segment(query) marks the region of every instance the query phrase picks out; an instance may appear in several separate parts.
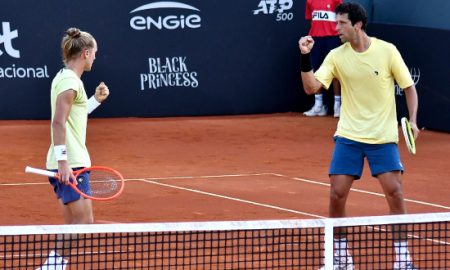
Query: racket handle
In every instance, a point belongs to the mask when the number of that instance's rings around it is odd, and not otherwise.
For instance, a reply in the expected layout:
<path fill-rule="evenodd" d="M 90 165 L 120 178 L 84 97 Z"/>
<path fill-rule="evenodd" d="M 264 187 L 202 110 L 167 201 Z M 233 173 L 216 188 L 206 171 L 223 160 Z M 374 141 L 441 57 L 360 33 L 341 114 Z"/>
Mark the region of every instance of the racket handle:
<path fill-rule="evenodd" d="M 28 173 L 32 173 L 46 176 L 51 177 L 56 177 L 57 173 L 45 170 L 35 168 L 27 166 L 25 169 L 25 172 Z"/>

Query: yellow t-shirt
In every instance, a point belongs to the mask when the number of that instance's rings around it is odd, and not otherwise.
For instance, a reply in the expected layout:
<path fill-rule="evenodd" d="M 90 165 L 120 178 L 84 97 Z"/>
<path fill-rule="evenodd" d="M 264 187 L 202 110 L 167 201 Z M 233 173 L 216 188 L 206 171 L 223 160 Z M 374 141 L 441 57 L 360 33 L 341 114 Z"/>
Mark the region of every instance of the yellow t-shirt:
<path fill-rule="evenodd" d="M 408 69 L 396 47 L 392 44 L 375 38 L 371 38 L 371 44 L 367 50 L 361 53 L 354 51 L 348 42 L 333 50 L 328 54 L 320 68 L 315 72 L 315 76 L 328 90 L 333 78 L 337 78 L 341 84 L 342 105 L 340 117 L 335 135 L 347 138 L 355 141 L 372 144 L 392 143 L 398 143 L 398 127 L 395 100 L 395 80 L 402 89 L 414 85 Z"/>
<path fill-rule="evenodd" d="M 71 89 L 76 91 L 76 97 L 72 105 L 69 116 L 66 123 L 66 143 L 68 158 L 68 163 L 71 168 L 80 167 L 90 167 L 91 165 L 89 154 L 86 147 L 86 133 L 88 113 L 87 112 L 87 95 L 85 91 L 83 83 L 80 79 L 72 70 L 64 68 L 56 74 L 52 82 L 51 89 L 51 100 L 52 122 L 54 115 L 57 96 L 63 92 Z M 52 128 L 51 133 L 52 142 L 47 155 L 47 161 L 46 165 L 47 169 L 58 169 L 58 165 L 53 150 L 53 130 Z"/>

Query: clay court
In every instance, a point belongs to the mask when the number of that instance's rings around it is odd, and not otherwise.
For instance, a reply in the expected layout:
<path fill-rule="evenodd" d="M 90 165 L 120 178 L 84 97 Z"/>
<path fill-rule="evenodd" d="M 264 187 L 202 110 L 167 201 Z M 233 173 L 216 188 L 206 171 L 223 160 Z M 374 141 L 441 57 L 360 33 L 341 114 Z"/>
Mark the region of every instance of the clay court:
<path fill-rule="evenodd" d="M 112 167 L 121 172 L 127 180 L 125 190 L 121 197 L 113 201 L 94 203 L 96 223 L 254 220 L 269 219 L 307 219 L 325 217 L 327 213 L 329 189 L 327 171 L 333 147 L 332 137 L 338 120 L 331 117 L 315 118 L 303 117 L 296 113 L 263 115 L 165 118 L 136 118 L 90 119 L 87 142 L 93 164 Z M 44 167 L 46 155 L 50 140 L 50 121 L 0 121 L 0 141 L 2 152 L 0 162 L 3 173 L 0 179 L 1 225 L 62 224 L 63 219 L 52 190 L 45 177 L 23 173 L 25 166 Z M 415 157 L 408 153 L 401 137 L 400 142 L 401 155 L 406 171 L 403 178 L 409 213 L 450 212 L 449 185 L 450 166 L 447 158 L 450 152 L 450 134 L 424 130 L 417 142 L 418 153 Z M 347 207 L 349 216 L 385 215 L 389 212 L 378 183 L 366 166 L 362 179 L 354 184 Z"/>

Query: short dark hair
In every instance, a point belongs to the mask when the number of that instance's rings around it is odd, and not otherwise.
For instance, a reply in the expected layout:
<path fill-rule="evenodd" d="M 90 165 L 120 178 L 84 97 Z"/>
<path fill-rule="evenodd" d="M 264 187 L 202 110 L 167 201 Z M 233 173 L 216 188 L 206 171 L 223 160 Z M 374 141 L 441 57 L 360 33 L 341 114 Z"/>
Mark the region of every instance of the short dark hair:
<path fill-rule="evenodd" d="M 340 4 L 335 8 L 335 13 L 338 14 L 348 14 L 348 17 L 352 24 L 353 25 L 358 22 L 362 21 L 362 25 L 361 29 L 365 31 L 367 26 L 368 18 L 367 14 L 365 10 L 360 4 L 352 2 L 348 2 Z"/>

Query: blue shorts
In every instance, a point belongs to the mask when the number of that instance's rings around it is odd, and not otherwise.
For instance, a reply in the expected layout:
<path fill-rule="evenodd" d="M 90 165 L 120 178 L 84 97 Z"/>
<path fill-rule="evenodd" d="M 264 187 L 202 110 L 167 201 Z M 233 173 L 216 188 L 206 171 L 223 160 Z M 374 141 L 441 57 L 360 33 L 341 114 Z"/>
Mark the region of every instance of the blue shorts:
<path fill-rule="evenodd" d="M 61 199 L 64 204 L 67 204 L 71 202 L 76 201 L 80 198 L 80 194 L 75 191 L 70 185 L 61 184 L 56 178 L 49 177 L 49 181 L 53 188 L 56 194 L 58 199 Z M 83 172 L 82 174 L 78 175 L 77 179 L 78 185 L 77 183 L 77 188 L 84 193 L 88 195 L 92 195 L 89 179 L 89 172 Z M 74 172 L 83 168 L 73 168 Z M 58 172 L 58 170 L 49 170 L 54 172 Z"/>
<path fill-rule="evenodd" d="M 375 177 L 380 174 L 393 171 L 400 171 L 403 173 L 404 168 L 401 162 L 397 144 L 393 143 L 379 144 L 370 144 L 358 142 L 341 137 L 334 136 L 335 146 L 329 171 L 329 175 L 350 175 L 355 177 L 355 180 L 360 179 L 363 170 L 364 158 L 367 158 L 371 173 Z"/>

